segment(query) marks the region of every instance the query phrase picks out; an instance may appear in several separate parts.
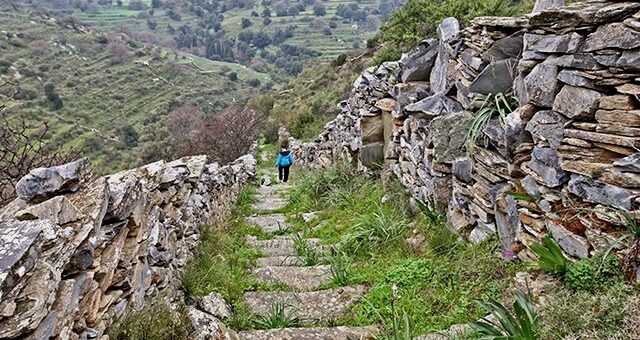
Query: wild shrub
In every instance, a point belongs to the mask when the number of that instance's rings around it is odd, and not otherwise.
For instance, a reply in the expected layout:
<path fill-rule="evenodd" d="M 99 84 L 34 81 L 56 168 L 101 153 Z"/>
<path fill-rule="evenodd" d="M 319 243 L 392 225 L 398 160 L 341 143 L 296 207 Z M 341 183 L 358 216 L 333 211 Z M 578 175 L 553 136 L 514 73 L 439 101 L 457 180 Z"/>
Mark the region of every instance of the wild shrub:
<path fill-rule="evenodd" d="M 378 205 L 376 211 L 366 213 L 358 216 L 354 221 L 354 225 L 341 243 L 344 249 L 349 249 L 356 253 L 363 248 L 375 245 L 386 245 L 395 243 L 401 240 L 409 228 L 409 224 L 391 208 L 380 205 Z"/>
<path fill-rule="evenodd" d="M 599 254 L 591 258 L 586 258 L 569 264 L 564 278 L 565 283 L 570 287 L 574 289 L 591 291 L 607 284 L 617 277 L 620 277 L 621 271 L 620 264 L 618 258 L 614 256 L 608 256 L 603 258 L 603 254 Z"/>
<path fill-rule="evenodd" d="M 517 100 L 508 94 L 498 93 L 497 94 L 479 95 L 474 99 L 474 103 L 480 102 L 481 104 L 480 108 L 474 114 L 474 116 L 470 123 L 468 131 L 465 139 L 467 152 L 470 154 L 472 153 L 477 141 L 484 133 L 484 129 L 488 123 L 492 118 L 497 116 L 499 122 L 501 126 L 505 127 L 505 120 L 507 115 L 515 110 L 518 106 Z"/>
<path fill-rule="evenodd" d="M 294 315 L 296 313 L 287 310 L 291 307 L 285 302 L 281 302 L 279 303 L 274 303 L 270 306 L 269 313 L 266 315 L 257 316 L 254 321 L 254 323 L 257 329 L 266 329 L 289 328 L 297 327 L 302 324 L 302 320 Z"/>

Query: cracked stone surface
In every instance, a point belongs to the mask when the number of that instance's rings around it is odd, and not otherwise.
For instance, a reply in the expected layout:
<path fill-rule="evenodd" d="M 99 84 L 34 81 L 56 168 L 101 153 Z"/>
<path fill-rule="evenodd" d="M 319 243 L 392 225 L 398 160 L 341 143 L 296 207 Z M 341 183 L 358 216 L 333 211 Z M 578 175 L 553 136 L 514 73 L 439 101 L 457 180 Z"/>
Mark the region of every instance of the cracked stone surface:
<path fill-rule="evenodd" d="M 287 315 L 294 316 L 306 321 L 327 321 L 341 316 L 363 296 L 368 289 L 364 286 L 355 286 L 353 287 L 343 287 L 327 290 L 308 292 L 250 292 L 245 294 L 245 300 L 250 311 L 259 315 L 269 315 L 271 308 L 274 304 L 283 303 L 286 307 L 285 312 Z"/>
<path fill-rule="evenodd" d="M 287 202 L 285 199 L 279 198 L 269 198 L 267 199 L 261 199 L 252 206 L 253 209 L 257 211 L 273 211 L 281 209 L 286 206 Z"/>
<path fill-rule="evenodd" d="M 303 262 L 301 258 L 297 256 L 273 256 L 269 257 L 265 257 L 259 258 L 258 257 L 257 262 L 258 267 L 281 266 L 301 266 Z"/>
<path fill-rule="evenodd" d="M 319 265 L 308 267 L 298 267 L 276 266 L 253 269 L 252 274 L 259 280 L 270 283 L 282 283 L 289 287 L 298 291 L 311 291 L 316 289 L 326 283 L 332 281 L 331 269 L 331 265 Z"/>
<path fill-rule="evenodd" d="M 292 226 L 286 222 L 286 216 L 283 214 L 272 214 L 270 215 L 266 215 L 254 216 L 245 218 L 246 223 L 250 225 L 256 225 L 260 227 L 264 231 L 268 233 L 272 233 L 277 231 L 286 230 Z"/>
<path fill-rule="evenodd" d="M 267 240 L 258 240 L 254 237 L 248 235 L 245 239 L 245 241 L 248 245 L 252 246 L 260 252 L 266 257 L 277 256 L 296 256 L 297 254 L 295 249 L 294 240 L 288 236 L 282 236 Z M 327 247 L 319 245 L 320 239 L 307 239 L 308 244 L 317 251 L 322 252 L 328 251 Z"/>
<path fill-rule="evenodd" d="M 334 327 L 330 328 L 292 328 L 268 330 L 264 330 L 241 332 L 238 336 L 243 340 L 271 340 L 275 339 L 282 340 L 355 340 L 374 339 L 378 331 L 373 327 Z"/>

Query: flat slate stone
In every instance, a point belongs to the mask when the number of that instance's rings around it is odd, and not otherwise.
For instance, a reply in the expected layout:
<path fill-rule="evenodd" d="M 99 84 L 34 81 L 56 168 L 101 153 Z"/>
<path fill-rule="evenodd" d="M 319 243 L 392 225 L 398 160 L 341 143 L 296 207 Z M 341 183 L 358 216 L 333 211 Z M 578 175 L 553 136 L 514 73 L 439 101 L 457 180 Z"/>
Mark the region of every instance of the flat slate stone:
<path fill-rule="evenodd" d="M 300 291 L 311 291 L 332 280 L 331 265 L 319 265 L 310 267 L 296 267 L 278 266 L 258 268 L 252 270 L 252 274 L 259 280 L 270 283 L 282 283 L 293 289 Z"/>
<path fill-rule="evenodd" d="M 281 266 L 300 266 L 304 263 L 301 258 L 297 256 L 273 256 L 260 258 L 256 260 L 258 267 Z"/>
<path fill-rule="evenodd" d="M 264 232 L 271 233 L 288 229 L 291 225 L 286 222 L 286 216 L 283 214 L 272 214 L 270 215 L 265 215 L 249 217 L 245 218 L 245 222 L 250 225 L 256 225 L 260 227 Z"/>
<path fill-rule="evenodd" d="M 287 200 L 281 198 L 277 198 L 260 198 L 259 201 L 252 205 L 252 209 L 256 211 L 273 211 L 281 209 L 285 207 L 287 203 Z"/>
<path fill-rule="evenodd" d="M 342 327 L 320 328 L 291 328 L 268 330 L 247 331 L 239 333 L 240 340 L 271 340 L 275 339 L 282 340 L 360 340 L 375 339 L 378 331 L 374 326 L 368 327 Z"/>
<path fill-rule="evenodd" d="M 364 286 L 354 286 L 310 292 L 249 292 L 245 294 L 245 301 L 251 312 L 260 315 L 269 316 L 273 304 L 285 304 L 285 313 L 290 316 L 294 316 L 306 321 L 326 321 L 334 319 L 341 316 L 363 296 L 368 289 Z"/>
<path fill-rule="evenodd" d="M 282 236 L 267 240 L 258 240 L 252 236 L 246 236 L 245 241 L 248 245 L 252 246 L 262 253 L 266 256 L 296 256 L 295 244 L 293 239 L 289 236 Z M 313 239 L 307 239 L 307 243 L 318 252 L 324 253 L 328 251 L 327 247 L 319 244 L 321 240 L 312 238 Z"/>

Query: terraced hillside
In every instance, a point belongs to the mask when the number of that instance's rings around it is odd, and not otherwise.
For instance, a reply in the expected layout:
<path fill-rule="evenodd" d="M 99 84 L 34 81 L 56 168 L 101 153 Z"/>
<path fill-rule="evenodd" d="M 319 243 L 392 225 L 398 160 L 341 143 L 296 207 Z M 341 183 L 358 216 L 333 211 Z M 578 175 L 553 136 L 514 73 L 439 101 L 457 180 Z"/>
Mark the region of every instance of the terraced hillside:
<path fill-rule="evenodd" d="M 195 105 L 205 113 L 211 113 L 232 102 L 245 100 L 259 93 L 259 84 L 269 84 L 269 76 L 232 63 L 217 62 L 136 42 L 123 35 L 108 35 L 79 26 L 61 22 L 51 18 L 35 16 L 7 9 L 0 11 L 3 33 L 0 43 L 0 83 L 12 82 L 0 90 L 4 96 L 15 95 L 13 100 L 7 100 L 8 107 L 4 114 L 11 122 L 25 117 L 34 127 L 46 122 L 50 129 L 50 139 L 62 142 L 65 148 L 81 149 L 103 173 L 163 157 L 167 145 L 165 119 L 174 108 L 187 104 Z M 60 97 L 62 106 L 52 104 L 49 95 Z"/>

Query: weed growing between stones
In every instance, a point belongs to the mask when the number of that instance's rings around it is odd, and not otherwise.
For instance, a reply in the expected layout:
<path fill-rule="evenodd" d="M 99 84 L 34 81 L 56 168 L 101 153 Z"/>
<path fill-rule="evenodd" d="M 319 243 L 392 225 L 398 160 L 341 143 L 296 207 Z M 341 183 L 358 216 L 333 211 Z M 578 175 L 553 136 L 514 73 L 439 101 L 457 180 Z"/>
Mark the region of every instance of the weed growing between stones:
<path fill-rule="evenodd" d="M 275 303 L 270 306 L 270 309 L 268 315 L 262 316 L 256 316 L 253 322 L 256 329 L 269 329 L 286 328 L 297 327 L 302 324 L 302 320 L 295 316 L 293 312 L 286 310 L 290 307 L 285 303 Z"/>
<path fill-rule="evenodd" d="M 131 313 L 127 315 L 113 326 L 109 334 L 109 339 L 120 340 L 184 340 L 191 339 L 193 330 L 185 309 L 172 310 L 167 302 L 158 297 L 144 309 Z"/>
<path fill-rule="evenodd" d="M 535 340 L 539 339 L 539 326 L 538 317 L 535 310 L 533 302 L 533 298 L 530 293 L 516 292 L 515 302 L 513 304 L 513 313 L 498 301 L 491 299 L 487 302 L 478 301 L 479 306 L 488 314 L 495 316 L 498 321 L 492 321 L 485 318 L 472 324 L 472 326 L 482 338 L 487 338 L 496 339 L 501 338 L 527 340 Z"/>
<path fill-rule="evenodd" d="M 293 238 L 294 246 L 297 254 L 301 259 L 304 266 L 314 266 L 321 263 L 321 257 L 317 250 L 312 247 L 302 233 L 294 233 Z"/>

